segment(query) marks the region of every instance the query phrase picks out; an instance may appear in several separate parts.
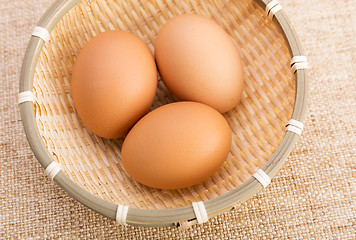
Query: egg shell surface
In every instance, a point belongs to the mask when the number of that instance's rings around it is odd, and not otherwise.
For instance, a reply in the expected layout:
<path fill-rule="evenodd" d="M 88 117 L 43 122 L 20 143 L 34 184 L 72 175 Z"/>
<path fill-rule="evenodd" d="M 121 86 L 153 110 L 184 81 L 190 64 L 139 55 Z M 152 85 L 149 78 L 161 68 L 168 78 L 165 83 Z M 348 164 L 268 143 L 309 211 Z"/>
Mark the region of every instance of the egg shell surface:
<path fill-rule="evenodd" d="M 197 101 L 208 105 L 223 113 L 228 111 L 234 108 L 240 100 L 243 88 L 243 68 L 241 58 L 238 50 L 232 38 L 217 24 L 213 21 L 202 16 L 190 14 L 184 14 L 173 18 L 163 25 L 159 32 L 155 42 L 155 57 L 160 74 L 165 84 L 172 93 L 181 100 Z"/>
<path fill-rule="evenodd" d="M 157 82 L 157 71 L 154 59 L 152 54 L 146 45 L 136 36 L 130 33 L 122 31 L 115 30 L 105 32 L 97 35 L 88 42 L 80 52 L 73 66 L 71 82 L 72 87 L 71 91 L 76 111 L 87 128 L 99 136 L 110 139 L 124 136 L 129 130 L 149 109 L 153 101 L 156 90 Z"/>
<path fill-rule="evenodd" d="M 125 170 L 132 178 L 141 183 L 148 186 L 161 189 L 177 189 L 191 186 L 199 183 L 206 179 L 217 171 L 225 161 L 230 150 L 231 142 L 231 131 L 227 122 L 223 116 L 216 110 L 204 104 L 186 101 L 188 102 L 178 102 L 165 105 L 154 110 L 143 117 L 131 130 L 126 137 L 122 149 L 122 163 Z"/>

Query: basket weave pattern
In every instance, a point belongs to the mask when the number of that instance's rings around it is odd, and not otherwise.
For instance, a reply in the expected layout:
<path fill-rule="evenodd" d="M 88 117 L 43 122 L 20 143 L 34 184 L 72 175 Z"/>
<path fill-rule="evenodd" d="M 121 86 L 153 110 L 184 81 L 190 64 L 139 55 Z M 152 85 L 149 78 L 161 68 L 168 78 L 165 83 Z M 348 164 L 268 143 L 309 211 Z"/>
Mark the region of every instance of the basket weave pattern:
<path fill-rule="evenodd" d="M 107 201 L 114 203 L 126 204 L 132 207 L 147 209 L 156 209 L 173 208 L 191 205 L 191 202 L 204 201 L 220 196 L 238 186 L 252 176 L 256 167 L 262 167 L 277 148 L 285 133 L 285 125 L 292 115 L 294 100 L 294 79 L 289 66 L 290 56 L 282 35 L 274 24 L 265 20 L 262 9 L 248 0 L 233 1 L 129 1 L 98 0 L 90 2 L 82 1 L 69 11 L 57 25 L 51 34 L 51 40 L 44 46 L 36 68 L 34 82 L 34 92 L 36 96 L 35 114 L 40 133 L 47 148 L 53 155 L 53 159 L 61 164 L 65 173 L 74 181 L 93 194 Z M 138 183 L 129 177 L 123 170 L 120 159 L 120 151 L 123 139 L 111 140 L 103 139 L 93 134 L 83 125 L 74 108 L 70 91 L 71 70 L 77 55 L 85 43 L 100 32 L 116 29 L 132 32 L 145 42 L 152 52 L 155 39 L 160 28 L 168 19 L 184 13 L 194 13 L 213 19 L 232 37 L 239 47 L 244 66 L 245 82 L 242 100 L 234 110 L 224 114 L 232 130 L 233 135 L 231 151 L 225 163 L 213 176 L 202 183 L 189 188 L 168 191 L 151 188 Z M 176 100 L 159 78 L 157 91 L 152 109 Z"/>

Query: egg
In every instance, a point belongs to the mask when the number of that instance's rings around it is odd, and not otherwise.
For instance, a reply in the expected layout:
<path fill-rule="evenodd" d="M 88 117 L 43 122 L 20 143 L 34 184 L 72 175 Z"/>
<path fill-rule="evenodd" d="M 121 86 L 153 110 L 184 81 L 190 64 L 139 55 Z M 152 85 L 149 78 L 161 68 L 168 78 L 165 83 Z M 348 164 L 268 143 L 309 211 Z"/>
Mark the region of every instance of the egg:
<path fill-rule="evenodd" d="M 213 174 L 219 169 L 226 159 L 231 147 L 231 131 L 227 122 L 223 116 L 216 110 L 204 104 L 194 102 L 184 101 L 167 104 L 154 110 L 143 117 L 131 130 L 126 137 L 123 143 L 121 155 L 122 164 L 127 174 L 137 181 L 148 186 L 161 189 L 177 189 L 191 186 L 201 182 Z"/>
<path fill-rule="evenodd" d="M 98 35 L 91 39 L 83 48 L 80 52 L 75 62 L 72 70 L 71 85 L 71 91 L 75 109 L 85 126 L 94 133 L 104 138 L 118 138 L 124 136 L 135 123 L 148 111 L 152 104 L 157 86 L 157 71 L 154 59 L 152 54 L 146 45 L 137 37 L 131 33 L 115 30 L 105 32 Z"/>
<path fill-rule="evenodd" d="M 238 50 L 232 38 L 218 25 L 213 21 L 202 16 L 190 14 L 185 14 L 173 18 L 163 25 L 158 34 L 155 43 L 155 57 L 159 72 L 167 88 L 177 97 L 182 100 L 187 100 L 199 102 L 209 105 L 222 113 L 226 112 L 234 108 L 240 100 L 243 87 L 243 68 L 241 58 Z"/>

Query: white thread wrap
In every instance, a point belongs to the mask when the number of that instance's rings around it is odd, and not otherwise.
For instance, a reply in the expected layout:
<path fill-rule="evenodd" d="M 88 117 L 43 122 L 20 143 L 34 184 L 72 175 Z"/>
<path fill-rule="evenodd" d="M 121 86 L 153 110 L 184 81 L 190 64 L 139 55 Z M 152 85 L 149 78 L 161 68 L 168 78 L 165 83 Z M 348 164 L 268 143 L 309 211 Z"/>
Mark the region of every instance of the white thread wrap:
<path fill-rule="evenodd" d="M 208 216 L 204 203 L 201 201 L 197 202 L 192 202 L 193 209 L 197 220 L 198 224 L 201 224 L 208 221 L 209 220 Z"/>
<path fill-rule="evenodd" d="M 263 187 L 267 187 L 270 183 L 271 182 L 271 178 L 261 169 L 257 169 L 255 173 L 254 172 L 253 177 L 261 183 Z"/>
<path fill-rule="evenodd" d="M 309 67 L 306 56 L 294 56 L 291 60 L 291 68 L 293 73 L 296 73 L 294 72 L 300 69 L 308 69 Z"/>
<path fill-rule="evenodd" d="M 302 134 L 302 130 L 301 129 L 296 127 L 292 125 L 288 125 L 287 127 L 287 131 L 289 131 L 295 133 L 300 136 Z"/>
<path fill-rule="evenodd" d="M 291 119 L 286 125 L 287 131 L 291 131 L 291 132 L 295 133 L 300 136 L 304 127 L 304 124 L 301 122 L 294 119 Z"/>
<path fill-rule="evenodd" d="M 294 119 L 290 119 L 287 124 L 287 126 L 290 125 L 292 125 L 301 129 L 302 131 L 304 127 L 304 124 L 303 123 L 299 121 Z"/>
<path fill-rule="evenodd" d="M 25 91 L 20 93 L 19 92 L 17 102 L 19 106 L 21 103 L 28 102 L 35 102 L 35 96 L 32 91 Z"/>
<path fill-rule="evenodd" d="M 47 29 L 42 27 L 36 26 L 33 31 L 31 35 L 37 37 L 41 38 L 44 42 L 48 42 L 50 39 L 50 35 Z"/>
<path fill-rule="evenodd" d="M 60 166 L 57 162 L 53 161 L 53 162 L 49 164 L 45 170 L 46 175 L 52 180 L 54 180 L 54 178 L 59 172 L 60 170 L 61 172 L 61 168 Z"/>
<path fill-rule="evenodd" d="M 272 20 L 273 16 L 279 11 L 283 8 L 282 7 L 279 3 L 278 1 L 274 0 L 273 0 L 267 4 L 265 10 L 265 16 L 270 20 Z"/>
<path fill-rule="evenodd" d="M 129 207 L 130 206 L 124 205 L 119 204 L 117 209 L 116 216 L 116 221 L 118 224 L 126 226 L 127 225 L 126 220 Z"/>

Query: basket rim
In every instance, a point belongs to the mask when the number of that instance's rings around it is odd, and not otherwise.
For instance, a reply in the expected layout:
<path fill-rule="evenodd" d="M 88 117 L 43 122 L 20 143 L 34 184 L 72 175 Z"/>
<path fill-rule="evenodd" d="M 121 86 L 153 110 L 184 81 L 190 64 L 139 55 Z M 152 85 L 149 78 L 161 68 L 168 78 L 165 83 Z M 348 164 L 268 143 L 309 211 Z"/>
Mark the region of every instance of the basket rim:
<path fill-rule="evenodd" d="M 198 223 L 192 206 L 186 206 L 177 208 L 152 210 L 148 209 L 129 208 L 126 220 L 127 224 L 136 226 L 157 227 L 178 226 L 181 222 L 185 222 L 189 221 L 189 225 Z M 66 192 L 82 204 L 106 217 L 115 220 L 118 205 L 112 203 L 104 200 L 87 191 L 78 184 L 69 178 L 63 171 L 59 171 L 53 180 Z M 236 204 L 247 200 L 263 189 L 262 184 L 253 177 L 227 193 L 210 200 L 204 202 L 205 207 L 209 218 L 233 209 Z M 51 155 L 44 144 L 36 123 L 35 118 L 34 107 L 32 102 L 24 102 L 19 105 L 22 121 L 27 139 L 34 154 L 44 169 L 54 161 Z M 22 65 L 19 86 L 19 93 L 27 91 L 33 91 L 33 84 L 35 69 L 41 52 L 44 45 L 44 41 L 37 37 L 32 36 L 26 50 Z M 262 169 L 271 179 L 276 175 L 291 152 L 299 136 L 291 131 L 287 131 L 278 147 L 267 162 Z M 292 115 L 292 119 L 303 122 L 307 108 L 308 94 L 309 85 L 308 80 L 308 69 L 297 69 L 294 73 L 296 86 L 295 95 L 295 101 Z M 273 21 L 280 31 L 288 47 L 291 56 L 303 56 L 303 50 L 299 39 L 296 33 L 283 9 L 279 9 L 273 16 Z M 52 4 L 39 21 L 37 26 L 47 29 L 49 33 L 53 30 L 56 25 L 67 12 L 77 4 L 81 0 L 60 0 Z M 275 4 L 275 0 L 253 0 L 263 9 L 268 9 L 268 4 Z"/>

